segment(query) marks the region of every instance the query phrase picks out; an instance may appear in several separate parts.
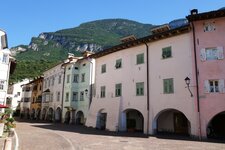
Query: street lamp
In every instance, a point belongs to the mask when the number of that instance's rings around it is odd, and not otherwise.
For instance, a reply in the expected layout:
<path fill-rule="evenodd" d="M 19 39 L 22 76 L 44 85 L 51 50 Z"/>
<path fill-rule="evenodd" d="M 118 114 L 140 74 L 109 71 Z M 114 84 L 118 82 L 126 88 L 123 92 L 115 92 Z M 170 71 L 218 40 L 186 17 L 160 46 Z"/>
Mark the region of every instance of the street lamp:
<path fill-rule="evenodd" d="M 85 94 L 87 97 L 88 91 L 88 89 L 85 89 Z"/>
<path fill-rule="evenodd" d="M 190 89 L 190 79 L 191 78 L 187 77 L 184 79 L 188 89 L 191 95 L 192 98 L 193 96 L 193 95 Z"/>

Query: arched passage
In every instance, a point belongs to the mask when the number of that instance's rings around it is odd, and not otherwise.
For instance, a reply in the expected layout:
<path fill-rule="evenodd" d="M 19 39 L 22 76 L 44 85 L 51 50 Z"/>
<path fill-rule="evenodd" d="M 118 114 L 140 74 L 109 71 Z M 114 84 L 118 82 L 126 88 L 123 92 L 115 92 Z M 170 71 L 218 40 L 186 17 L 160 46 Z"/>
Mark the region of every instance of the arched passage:
<path fill-rule="evenodd" d="M 31 111 L 31 117 L 30 115 L 31 119 L 35 119 L 35 111 L 34 107 Z"/>
<path fill-rule="evenodd" d="M 25 117 L 26 119 L 30 119 L 30 109 L 28 107 L 25 111 Z"/>
<path fill-rule="evenodd" d="M 45 120 L 46 112 L 47 111 L 45 107 L 42 111 L 42 120 Z"/>
<path fill-rule="evenodd" d="M 84 115 L 82 111 L 78 111 L 76 114 L 76 125 L 84 125 L 85 121 L 84 123 Z"/>
<path fill-rule="evenodd" d="M 225 139 L 225 111 L 222 112 L 214 116 L 208 124 L 206 131 L 207 131 L 207 137 L 210 138 L 221 139 Z"/>
<path fill-rule="evenodd" d="M 53 108 L 49 108 L 48 113 L 47 120 L 51 122 L 52 120 L 53 122 L 54 117 L 53 119 L 54 112 Z"/>
<path fill-rule="evenodd" d="M 65 119 L 64 123 L 69 124 L 70 122 L 70 111 L 68 110 L 65 115 Z"/>
<path fill-rule="evenodd" d="M 105 110 L 106 109 L 101 109 L 97 114 L 96 124 L 96 128 L 101 130 L 105 130 L 106 128 L 107 114 Z"/>
<path fill-rule="evenodd" d="M 41 109 L 39 108 L 37 108 L 36 113 L 36 120 L 39 120 L 40 118 Z"/>
<path fill-rule="evenodd" d="M 55 121 L 57 122 L 61 122 L 61 109 L 62 108 L 58 107 L 55 112 Z"/>
<path fill-rule="evenodd" d="M 185 135 L 189 135 L 190 133 L 190 123 L 185 115 L 181 112 L 175 109 L 168 109 L 161 111 L 155 118 L 153 124 L 153 128 L 155 128 L 156 132 L 157 133 L 176 134 Z"/>
<path fill-rule="evenodd" d="M 123 130 L 130 132 L 143 132 L 144 130 L 144 118 L 141 112 L 135 109 L 128 109 L 122 112 L 122 121 L 121 121 Z"/>

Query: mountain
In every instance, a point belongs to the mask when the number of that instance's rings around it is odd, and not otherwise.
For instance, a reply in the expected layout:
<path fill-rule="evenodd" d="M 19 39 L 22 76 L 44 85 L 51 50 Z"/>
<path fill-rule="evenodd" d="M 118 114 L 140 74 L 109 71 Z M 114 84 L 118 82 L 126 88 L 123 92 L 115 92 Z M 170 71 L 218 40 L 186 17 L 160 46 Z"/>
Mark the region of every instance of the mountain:
<path fill-rule="evenodd" d="M 156 26 L 149 24 L 144 24 L 134 21 L 123 19 L 106 19 L 104 20 L 100 20 L 84 23 L 77 27 L 66 29 L 61 30 L 54 32 L 48 32 L 40 33 L 38 37 L 33 37 L 29 45 L 21 45 L 11 48 L 12 54 L 16 57 L 17 61 L 17 67 L 14 73 L 11 77 L 11 82 L 27 78 L 32 78 L 41 75 L 43 71 L 54 65 L 60 61 L 66 59 L 68 52 L 76 55 L 80 55 L 84 51 L 88 50 L 89 51 L 96 52 L 101 51 L 107 48 L 111 47 L 120 43 L 120 38 L 130 35 L 134 35 L 138 38 L 146 36 L 151 34 L 150 29 Z"/>

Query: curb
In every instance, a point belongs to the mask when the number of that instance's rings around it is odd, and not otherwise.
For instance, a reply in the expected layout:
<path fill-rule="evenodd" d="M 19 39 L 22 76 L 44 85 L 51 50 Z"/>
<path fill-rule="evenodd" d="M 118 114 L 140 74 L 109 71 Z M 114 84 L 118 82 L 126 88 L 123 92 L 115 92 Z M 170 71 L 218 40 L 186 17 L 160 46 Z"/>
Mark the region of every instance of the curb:
<path fill-rule="evenodd" d="M 1 150 L 12 150 L 12 149 L 14 145 L 14 150 L 18 150 L 19 146 L 19 142 L 17 133 L 16 132 L 14 128 L 10 133 L 8 138 L 6 138 L 4 142 L 3 149 Z M 13 146 L 14 141 L 13 143 L 13 138 L 15 138 L 15 143 Z"/>

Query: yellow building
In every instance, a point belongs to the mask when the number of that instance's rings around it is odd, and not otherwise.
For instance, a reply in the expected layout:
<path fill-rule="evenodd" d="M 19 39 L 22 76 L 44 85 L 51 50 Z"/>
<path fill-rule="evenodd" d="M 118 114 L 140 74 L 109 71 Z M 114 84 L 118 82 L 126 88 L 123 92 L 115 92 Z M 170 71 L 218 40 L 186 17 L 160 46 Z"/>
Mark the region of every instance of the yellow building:
<path fill-rule="evenodd" d="M 41 107 L 42 97 L 43 81 L 43 77 L 39 77 L 37 78 L 32 81 L 31 81 L 33 89 L 32 87 L 32 91 L 31 98 L 30 115 L 31 119 L 40 119 Z"/>

